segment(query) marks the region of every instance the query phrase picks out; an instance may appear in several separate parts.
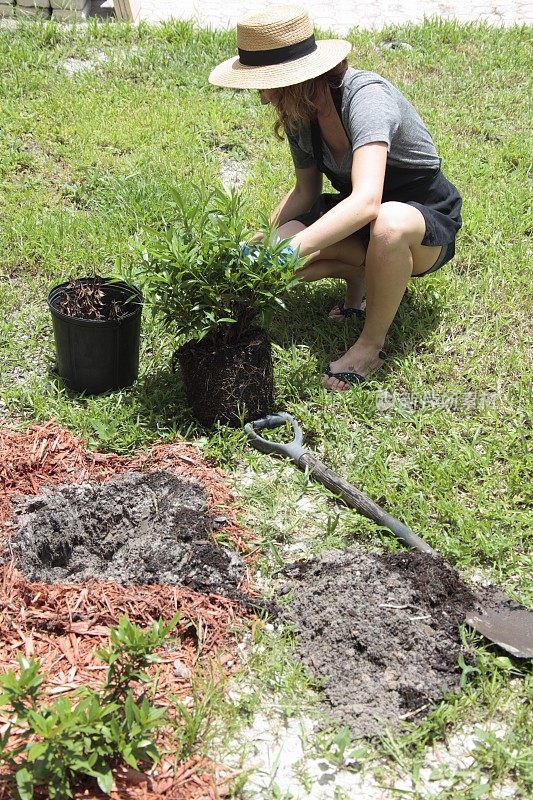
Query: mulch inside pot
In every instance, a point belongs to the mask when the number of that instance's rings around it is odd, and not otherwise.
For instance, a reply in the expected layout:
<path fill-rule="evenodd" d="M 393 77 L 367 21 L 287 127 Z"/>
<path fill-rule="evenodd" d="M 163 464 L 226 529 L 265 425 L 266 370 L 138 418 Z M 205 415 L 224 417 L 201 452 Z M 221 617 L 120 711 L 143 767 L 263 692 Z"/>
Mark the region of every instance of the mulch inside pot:
<path fill-rule="evenodd" d="M 336 723 L 348 726 L 354 736 L 382 734 L 388 729 L 399 728 L 404 720 L 421 720 L 446 693 L 459 691 L 460 673 L 457 662 L 463 651 L 458 630 L 466 611 L 477 607 L 475 598 L 456 573 L 442 558 L 415 552 L 380 555 L 349 551 L 329 551 L 314 559 L 293 564 L 284 571 L 292 580 L 283 590 L 294 589 L 294 598 L 286 614 L 286 620 L 295 626 L 297 652 L 302 661 L 323 684 L 323 694 L 327 710 Z"/>
<path fill-rule="evenodd" d="M 55 305 L 59 311 L 67 316 L 84 319 L 101 320 L 111 320 L 118 319 L 127 314 L 132 307 L 120 299 L 110 297 L 106 287 L 110 280 L 96 276 L 94 278 L 72 279 L 66 283 L 63 290 L 56 299 Z"/>
<path fill-rule="evenodd" d="M 196 418 L 204 425 L 211 426 L 217 422 L 240 427 L 243 422 L 253 421 L 272 413 L 274 400 L 272 355 L 270 342 L 264 330 L 251 330 L 248 337 L 231 344 L 214 346 L 206 341 L 188 343 L 177 352 L 187 400 Z"/>
<path fill-rule="evenodd" d="M 81 685 L 98 686 L 106 668 L 95 656 L 95 651 L 107 642 L 108 631 L 125 613 L 134 622 L 145 627 L 158 618 L 169 619 L 179 609 L 181 617 L 177 632 L 183 635 L 177 652 L 160 651 L 159 703 L 167 705 L 165 695 L 170 691 L 182 698 L 191 695 L 191 677 L 196 670 L 208 670 L 215 675 L 232 673 L 236 660 L 237 630 L 244 620 L 243 605 L 219 595 L 198 593 L 184 587 L 165 584 L 123 586 L 115 582 L 89 581 L 68 584 L 31 582 L 9 564 L 0 567 L 0 671 L 17 668 L 16 653 L 39 657 L 51 696 L 71 693 Z M 221 471 L 209 465 L 195 447 L 183 444 L 158 445 L 145 455 L 133 458 L 89 452 L 82 440 L 69 434 L 53 421 L 24 431 L 0 430 L 0 532 L 5 537 L 4 556 L 13 518 L 13 499 L 25 495 L 40 495 L 47 486 L 46 496 L 50 497 L 50 486 L 70 484 L 70 491 L 82 484 L 103 484 L 119 475 L 149 475 L 163 471 L 168 486 L 169 475 L 197 481 L 206 495 L 205 508 L 210 517 L 224 521 L 224 539 L 247 563 L 253 560 L 256 543 L 252 533 L 238 526 L 233 498 Z M 165 797 L 174 800 L 214 800 L 227 794 L 228 774 L 218 765 L 198 755 L 178 765 L 169 755 L 150 776 L 128 770 L 116 775 L 116 787 L 112 799 Z M 100 793 L 84 790 L 75 797 L 102 797 Z M 0 800 L 7 800 L 10 791 L 3 786 Z M 161 734 L 160 747 L 173 747 Z M 246 576 L 240 588 L 252 592 Z M 0 716 L 0 731 L 5 722 Z"/>

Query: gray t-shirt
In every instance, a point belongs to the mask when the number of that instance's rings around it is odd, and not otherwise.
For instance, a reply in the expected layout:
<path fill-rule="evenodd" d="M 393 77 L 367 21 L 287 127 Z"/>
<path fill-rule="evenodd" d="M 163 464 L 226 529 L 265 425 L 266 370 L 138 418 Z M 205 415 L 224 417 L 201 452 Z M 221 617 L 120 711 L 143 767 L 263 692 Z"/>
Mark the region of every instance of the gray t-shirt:
<path fill-rule="evenodd" d="M 350 142 L 350 147 L 346 152 L 340 166 L 336 163 L 325 142 L 323 142 L 323 164 L 341 179 L 350 183 L 353 151 L 370 142 L 386 142 L 388 152 L 386 164 L 410 169 L 435 168 L 440 166 L 440 160 L 429 132 L 411 103 L 387 80 L 375 73 L 349 67 L 345 74 L 342 93 L 342 121 Z M 304 124 L 296 132 L 286 131 L 295 168 L 306 168 L 314 164 L 310 125 Z"/>

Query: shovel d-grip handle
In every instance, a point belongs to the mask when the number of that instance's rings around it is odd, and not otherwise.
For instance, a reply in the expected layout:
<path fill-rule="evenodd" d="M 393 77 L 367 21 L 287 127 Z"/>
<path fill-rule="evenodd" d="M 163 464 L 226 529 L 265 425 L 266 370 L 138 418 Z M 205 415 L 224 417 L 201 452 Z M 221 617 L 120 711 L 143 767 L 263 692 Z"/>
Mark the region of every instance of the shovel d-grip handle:
<path fill-rule="evenodd" d="M 251 444 L 261 452 L 269 454 L 274 453 L 290 458 L 299 467 L 299 459 L 308 451 L 302 446 L 303 440 L 303 433 L 296 419 L 289 414 L 284 412 L 277 412 L 277 413 L 249 423 L 245 425 L 245 431 Z M 268 429 L 271 430 L 285 425 L 288 421 L 291 425 L 293 436 L 292 441 L 285 443 L 273 442 L 259 435 L 257 431 Z"/>
<path fill-rule="evenodd" d="M 321 483 L 333 493 L 338 496 L 350 507 L 354 508 L 361 514 L 382 526 L 387 528 L 401 541 L 408 546 L 429 554 L 438 555 L 435 551 L 408 527 L 388 513 L 367 496 L 324 465 L 303 447 L 303 433 L 297 421 L 289 413 L 278 412 L 245 425 L 245 430 L 251 444 L 261 452 L 269 454 L 273 453 L 288 457 L 301 469 L 307 469 L 312 477 Z M 279 428 L 289 422 L 294 436 L 290 443 L 273 442 L 259 435 L 256 431 Z"/>

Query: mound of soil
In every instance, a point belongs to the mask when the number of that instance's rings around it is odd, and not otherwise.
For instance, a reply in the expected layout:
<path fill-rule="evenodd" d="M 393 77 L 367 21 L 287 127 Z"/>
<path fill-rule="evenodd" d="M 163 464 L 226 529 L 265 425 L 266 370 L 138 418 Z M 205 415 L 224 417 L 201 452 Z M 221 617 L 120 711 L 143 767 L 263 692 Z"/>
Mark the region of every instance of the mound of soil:
<path fill-rule="evenodd" d="M 454 571 L 443 559 L 416 552 L 380 555 L 349 551 L 329 551 L 312 560 L 291 565 L 284 571 L 293 581 L 283 589 L 294 588 L 294 598 L 284 618 L 296 628 L 297 653 L 302 660 L 323 683 L 323 691 L 333 719 L 340 724 L 348 726 L 354 736 L 381 734 L 386 727 L 395 728 L 405 719 L 416 720 L 427 714 L 433 704 L 449 692 L 458 690 L 460 674 L 456 663 L 462 651 L 458 630 L 466 611 L 477 607 L 476 599 Z"/>
<path fill-rule="evenodd" d="M 60 485 L 31 498 L 22 498 L 15 506 L 15 523 L 9 549 L 15 557 L 16 565 L 30 581 L 50 583 L 75 583 L 91 579 L 128 584 L 160 584 L 183 585 L 200 592 L 234 597 L 246 570 L 241 559 L 232 549 L 221 547 L 208 539 L 212 523 L 206 512 L 206 496 L 201 486 L 164 471 L 145 474 L 131 473 L 117 477 L 103 484 Z"/>

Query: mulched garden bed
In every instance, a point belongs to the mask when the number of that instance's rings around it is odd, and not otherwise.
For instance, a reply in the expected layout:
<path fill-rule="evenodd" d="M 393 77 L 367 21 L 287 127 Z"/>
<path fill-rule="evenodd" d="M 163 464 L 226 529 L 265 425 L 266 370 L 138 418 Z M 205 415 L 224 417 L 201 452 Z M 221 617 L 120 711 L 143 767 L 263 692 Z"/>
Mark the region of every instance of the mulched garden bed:
<path fill-rule="evenodd" d="M 214 516 L 225 516 L 224 532 L 230 546 L 249 559 L 257 551 L 257 539 L 251 531 L 242 529 L 237 522 L 234 496 L 225 481 L 221 470 L 210 465 L 195 447 L 182 443 L 157 445 L 146 454 L 130 458 L 109 453 L 105 454 L 89 451 L 81 438 L 74 436 L 52 421 L 41 425 L 33 425 L 23 432 L 0 428 L 0 528 L 12 515 L 11 498 L 15 495 L 37 495 L 44 486 L 64 483 L 79 484 L 87 482 L 102 482 L 116 475 L 132 472 L 150 472 L 165 470 L 173 474 L 198 481 L 206 492 L 209 512 Z"/>
<path fill-rule="evenodd" d="M 158 702 L 167 706 L 165 696 L 169 691 L 181 698 L 191 695 L 191 677 L 196 670 L 216 676 L 232 673 L 236 660 L 237 628 L 244 622 L 245 610 L 239 602 L 216 594 L 202 594 L 181 586 L 155 583 L 151 585 L 120 585 L 116 582 L 87 580 L 69 584 L 32 582 L 7 562 L 0 569 L 0 670 L 17 669 L 16 653 L 38 657 L 47 676 L 46 688 L 50 695 L 67 694 L 83 685 L 98 686 L 106 668 L 95 656 L 95 651 L 108 641 L 108 628 L 115 625 L 123 614 L 143 627 L 160 618 L 169 620 L 179 609 L 181 616 L 176 633 L 180 636 L 180 647 L 174 652 L 160 651 Z M 199 483 L 205 495 L 208 516 L 223 521 L 224 543 L 238 551 L 245 563 L 252 561 L 256 544 L 252 533 L 238 526 L 233 498 L 221 471 L 209 465 L 196 448 L 185 444 L 156 445 L 148 454 L 132 458 L 89 452 L 81 439 L 73 436 L 52 421 L 23 431 L 0 429 L 0 532 L 5 538 L 4 559 L 7 553 L 15 498 L 53 494 L 51 487 L 70 484 L 70 490 L 81 484 L 103 485 L 121 475 L 162 473 Z M 168 755 L 150 776 L 130 770 L 118 773 L 112 799 L 165 797 L 174 800 L 216 800 L 227 795 L 228 772 L 205 757 L 195 756 L 179 765 Z M 245 575 L 240 588 L 250 594 L 252 586 Z M 103 796 L 86 790 L 75 796 L 90 798 Z M 164 739 L 158 742 L 162 750 L 173 745 Z M 8 800 L 5 787 L 1 800 Z M 0 716 L 0 731 L 5 722 Z"/>

